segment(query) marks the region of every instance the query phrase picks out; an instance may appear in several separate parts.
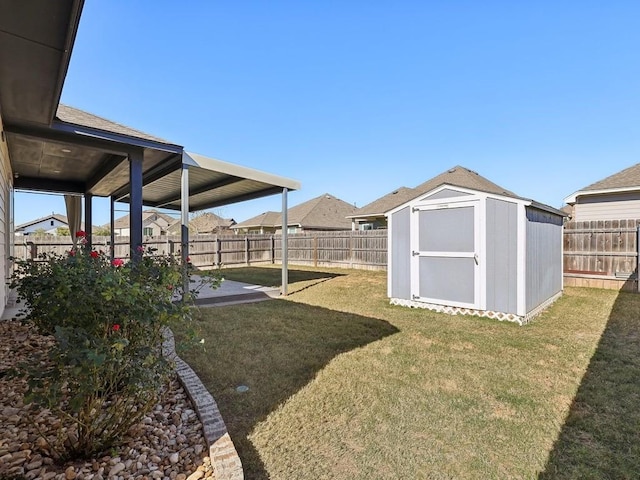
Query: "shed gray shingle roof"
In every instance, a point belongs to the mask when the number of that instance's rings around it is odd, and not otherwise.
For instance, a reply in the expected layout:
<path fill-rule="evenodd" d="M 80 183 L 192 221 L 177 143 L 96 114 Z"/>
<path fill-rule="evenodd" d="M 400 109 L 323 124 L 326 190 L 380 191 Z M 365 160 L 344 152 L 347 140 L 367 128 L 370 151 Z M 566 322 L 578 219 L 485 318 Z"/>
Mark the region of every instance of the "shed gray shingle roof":
<path fill-rule="evenodd" d="M 601 190 L 623 188 L 640 188 L 640 163 L 639 163 L 607 177 L 583 188 L 579 191 L 586 191 Z"/>
<path fill-rule="evenodd" d="M 403 204 L 444 184 L 455 186 L 517 198 L 521 198 L 520 197 L 483 177 L 476 172 L 461 166 L 456 166 L 440 174 L 413 188 L 402 187 L 368 204 L 357 210 L 351 217 L 356 218 L 372 216 L 381 216 L 385 213 Z"/>
<path fill-rule="evenodd" d="M 490 181 L 476 172 L 461 166 L 456 166 L 415 187 L 416 196 L 426 193 L 444 184 L 455 186 L 516 198 L 521 198 L 512 192 Z"/>
<path fill-rule="evenodd" d="M 462 166 L 456 166 L 411 189 L 403 187 L 361 208 L 354 213 L 350 218 L 376 217 L 435 189 L 445 184 L 518 199 L 530 201 L 530 200 L 519 196 L 487 179 L 476 172 Z M 557 214 L 563 214 L 558 209 L 533 201 L 531 206 Z M 385 208 L 381 212 L 380 208 Z"/>
<path fill-rule="evenodd" d="M 166 144 L 173 144 L 166 140 L 101 117 L 64 104 L 59 104 L 56 116 L 60 120 L 64 122 L 105 131 Z"/>

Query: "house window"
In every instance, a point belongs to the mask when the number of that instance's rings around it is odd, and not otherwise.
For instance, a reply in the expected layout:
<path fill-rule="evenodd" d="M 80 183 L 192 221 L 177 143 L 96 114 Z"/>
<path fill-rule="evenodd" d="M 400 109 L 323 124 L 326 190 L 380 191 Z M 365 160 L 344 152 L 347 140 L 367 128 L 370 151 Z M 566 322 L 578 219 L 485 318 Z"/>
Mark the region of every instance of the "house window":
<path fill-rule="evenodd" d="M 374 228 L 374 224 L 372 223 L 363 223 L 359 225 L 361 231 L 373 230 Z"/>
<path fill-rule="evenodd" d="M 54 222 L 52 219 L 50 222 L 51 227 L 52 226 L 54 226 Z"/>
<path fill-rule="evenodd" d="M 296 227 L 288 227 L 287 230 L 289 234 L 294 234 L 298 232 L 298 228 Z"/>
<path fill-rule="evenodd" d="M 144 227 L 143 230 L 143 235 L 148 236 L 152 236 L 153 234 L 153 228 L 151 227 Z"/>

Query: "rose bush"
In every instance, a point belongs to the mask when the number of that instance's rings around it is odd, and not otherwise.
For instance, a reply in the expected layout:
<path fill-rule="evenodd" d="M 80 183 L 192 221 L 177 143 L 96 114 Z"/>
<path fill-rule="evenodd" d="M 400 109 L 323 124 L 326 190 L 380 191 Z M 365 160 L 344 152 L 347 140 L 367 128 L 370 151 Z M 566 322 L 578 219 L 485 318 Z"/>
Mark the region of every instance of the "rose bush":
<path fill-rule="evenodd" d="M 52 453 L 61 460 L 97 454 L 119 444 L 128 430 L 137 423 L 154 405 L 171 369 L 161 350 L 164 328 L 174 322 L 189 320 L 191 313 L 190 305 L 175 300 L 183 294 L 182 276 L 189 267 L 168 256 L 155 256 L 151 250 L 138 252 L 138 261 L 110 260 L 105 253 L 80 247 L 72 250 L 66 255 L 42 254 L 37 261 L 15 259 L 16 267 L 10 283 L 27 307 L 26 320 L 33 322 L 41 332 L 55 336 L 55 345 L 48 353 L 47 366 L 27 371 L 29 389 L 26 400 L 58 414 L 65 426 L 58 438 L 47 439 Z M 204 280 L 215 287 L 220 282 L 217 276 L 209 276 Z"/>

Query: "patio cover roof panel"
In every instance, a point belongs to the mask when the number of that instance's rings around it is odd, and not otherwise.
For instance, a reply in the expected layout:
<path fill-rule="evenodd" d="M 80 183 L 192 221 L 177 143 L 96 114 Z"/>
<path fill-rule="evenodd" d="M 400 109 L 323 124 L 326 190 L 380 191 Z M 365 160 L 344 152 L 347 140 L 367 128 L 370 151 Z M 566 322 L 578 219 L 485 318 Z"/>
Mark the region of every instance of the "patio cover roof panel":
<path fill-rule="evenodd" d="M 300 189 L 300 182 L 291 179 L 192 153 L 184 152 L 182 156 L 182 163 L 189 168 L 189 211 L 196 211 L 229 204 L 279 193 L 286 187 L 289 191 Z M 181 209 L 181 169 L 177 168 L 171 172 L 145 185 L 143 189 L 143 203 L 148 206 L 158 207 L 177 210 Z M 126 195 L 118 201 L 128 202 L 130 198 Z"/>

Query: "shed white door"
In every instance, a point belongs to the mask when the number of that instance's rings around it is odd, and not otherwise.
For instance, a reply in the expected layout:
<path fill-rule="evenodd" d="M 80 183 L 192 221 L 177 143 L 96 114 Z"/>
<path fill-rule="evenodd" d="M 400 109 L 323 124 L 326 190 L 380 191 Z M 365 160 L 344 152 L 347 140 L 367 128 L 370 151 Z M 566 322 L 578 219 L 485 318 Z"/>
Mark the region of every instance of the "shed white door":
<path fill-rule="evenodd" d="M 412 216 L 412 252 L 411 277 L 412 299 L 443 305 L 472 308 L 480 308 L 480 268 L 481 257 L 480 252 L 479 201 L 470 201 L 445 204 L 418 206 L 414 208 Z"/>

